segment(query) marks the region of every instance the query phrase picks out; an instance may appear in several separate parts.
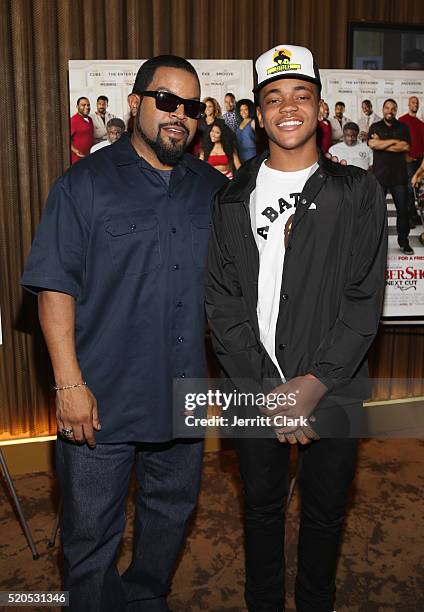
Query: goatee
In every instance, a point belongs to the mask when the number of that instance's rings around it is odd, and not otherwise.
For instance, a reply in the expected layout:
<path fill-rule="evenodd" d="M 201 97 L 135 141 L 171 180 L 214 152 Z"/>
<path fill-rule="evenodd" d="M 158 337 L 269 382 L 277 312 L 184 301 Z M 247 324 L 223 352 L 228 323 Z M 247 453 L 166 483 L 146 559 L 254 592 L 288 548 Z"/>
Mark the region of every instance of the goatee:
<path fill-rule="evenodd" d="M 187 146 L 188 132 L 186 127 L 181 122 L 177 122 L 162 124 L 158 125 L 158 132 L 155 140 L 151 139 L 142 129 L 136 120 L 136 130 L 138 134 L 154 152 L 161 163 L 165 165 L 172 166 L 176 165 L 182 158 L 186 150 Z M 183 141 L 170 138 L 168 143 L 164 141 L 161 135 L 161 129 L 162 127 L 173 125 L 183 128 L 186 132 L 186 137 Z"/>

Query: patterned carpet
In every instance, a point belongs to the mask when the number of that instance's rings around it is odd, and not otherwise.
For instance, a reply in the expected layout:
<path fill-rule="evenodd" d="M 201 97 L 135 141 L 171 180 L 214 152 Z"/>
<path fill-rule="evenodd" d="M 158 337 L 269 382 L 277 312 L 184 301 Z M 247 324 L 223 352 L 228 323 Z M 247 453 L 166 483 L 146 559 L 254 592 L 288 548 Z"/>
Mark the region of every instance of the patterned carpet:
<path fill-rule="evenodd" d="M 338 612 L 424 612 L 424 440 L 374 440 L 361 442 L 360 462 L 346 525 L 338 572 Z M 243 612 L 243 556 L 241 520 L 240 486 L 233 451 L 205 454 L 203 483 L 199 505 L 174 582 L 174 588 L 169 603 L 174 612 L 202 611 L 217 612 Z M 46 544 L 51 530 L 57 498 L 53 476 L 45 473 L 16 477 L 15 484 L 41 556 L 39 560 L 33 561 L 9 500 L 4 483 L 0 488 L 0 590 L 51 590 L 60 589 L 60 547 L 47 549 Z M 295 491 L 288 518 L 286 550 L 287 562 L 288 611 L 294 611 L 292 595 L 296 558 L 297 521 L 299 505 L 298 492 Z M 119 562 L 119 568 L 124 570 L 130 559 L 132 524 L 132 500 L 130 495 L 128 506 L 129 518 L 122 545 Z M 34 607 L 25 609 L 48 610 Z"/>

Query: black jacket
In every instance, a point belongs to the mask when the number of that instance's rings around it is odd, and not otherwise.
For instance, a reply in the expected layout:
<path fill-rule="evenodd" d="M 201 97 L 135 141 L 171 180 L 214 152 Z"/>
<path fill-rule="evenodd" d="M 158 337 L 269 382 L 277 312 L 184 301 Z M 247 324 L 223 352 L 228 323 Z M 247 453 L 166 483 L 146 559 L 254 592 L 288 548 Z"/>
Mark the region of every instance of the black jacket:
<path fill-rule="evenodd" d="M 366 355 L 378 329 L 384 292 L 387 249 L 387 213 L 383 192 L 374 176 L 354 166 L 342 166 L 320 156 L 318 169 L 306 182 L 296 212 L 285 256 L 276 337 L 276 357 L 287 380 L 310 372 L 327 385 L 331 394 L 359 398 L 369 397 L 369 388 Z M 251 227 L 249 203 L 261 162 L 268 157 L 266 153 L 245 163 L 235 178 L 217 194 L 213 211 L 206 286 L 206 308 L 212 334 L 213 345 L 224 373 L 240 391 L 261 393 L 267 390 L 264 379 L 279 378 L 278 371 L 261 343 L 256 312 L 259 265 L 259 257 Z M 315 210 L 307 210 L 313 201 L 317 205 Z"/>

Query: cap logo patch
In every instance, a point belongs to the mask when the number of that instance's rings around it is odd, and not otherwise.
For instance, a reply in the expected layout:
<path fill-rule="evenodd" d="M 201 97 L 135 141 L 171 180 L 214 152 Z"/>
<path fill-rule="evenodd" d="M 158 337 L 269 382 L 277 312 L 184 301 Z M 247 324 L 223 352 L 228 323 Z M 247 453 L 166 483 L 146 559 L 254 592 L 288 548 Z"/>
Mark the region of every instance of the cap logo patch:
<path fill-rule="evenodd" d="M 275 64 L 271 67 L 267 68 L 266 73 L 268 75 L 276 74 L 277 73 L 287 71 L 293 71 L 302 69 L 300 64 L 291 63 L 292 52 L 282 47 L 276 49 L 273 56 L 273 60 Z"/>

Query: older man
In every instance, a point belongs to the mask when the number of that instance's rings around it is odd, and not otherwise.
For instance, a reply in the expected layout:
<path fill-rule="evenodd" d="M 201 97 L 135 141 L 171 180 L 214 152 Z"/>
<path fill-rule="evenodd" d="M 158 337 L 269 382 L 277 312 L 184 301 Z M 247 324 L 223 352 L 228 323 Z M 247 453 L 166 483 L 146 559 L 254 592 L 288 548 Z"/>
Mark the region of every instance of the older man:
<path fill-rule="evenodd" d="M 197 440 L 179 441 L 173 433 L 173 379 L 205 377 L 203 285 L 209 227 L 209 211 L 214 194 L 228 180 L 207 164 L 185 153 L 205 107 L 200 101 L 200 83 L 194 67 L 184 59 L 167 54 L 146 61 L 138 72 L 133 90 L 138 107 L 131 141 L 126 134 L 113 146 L 106 147 L 76 165 L 53 185 L 21 283 L 38 294 L 40 321 L 52 361 L 55 378 L 58 436 L 56 464 L 64 503 L 62 534 L 65 588 L 70 591 L 70 610 L 81 612 L 168 611 L 167 601 L 173 570 L 183 542 L 186 524 L 196 503 L 199 488 L 203 445 Z M 115 561 L 125 523 L 125 503 L 134 460 L 140 488 L 137 495 L 132 563 L 121 577 Z"/>
<path fill-rule="evenodd" d="M 111 118 L 106 125 L 107 139 L 99 142 L 92 147 L 90 153 L 92 153 L 104 147 L 114 143 L 120 138 L 125 131 L 125 124 L 123 120 L 116 117 Z"/>

